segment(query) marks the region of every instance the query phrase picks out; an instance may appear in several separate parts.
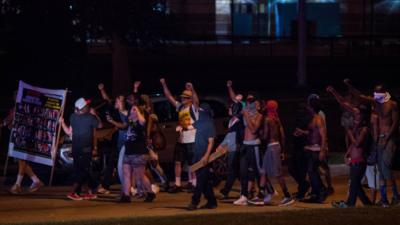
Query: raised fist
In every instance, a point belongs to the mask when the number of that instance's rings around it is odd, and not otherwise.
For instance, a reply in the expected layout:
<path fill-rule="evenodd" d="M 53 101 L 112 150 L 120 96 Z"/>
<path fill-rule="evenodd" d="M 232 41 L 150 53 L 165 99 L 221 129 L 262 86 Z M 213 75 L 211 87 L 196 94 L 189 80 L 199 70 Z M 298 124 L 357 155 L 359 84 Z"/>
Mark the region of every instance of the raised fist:
<path fill-rule="evenodd" d="M 333 92 L 334 90 L 335 89 L 331 86 L 328 86 L 326 89 L 327 92 Z"/>
<path fill-rule="evenodd" d="M 141 86 L 141 81 L 135 81 L 134 83 L 134 87 L 135 89 L 139 88 L 140 84 Z"/>
<path fill-rule="evenodd" d="M 232 82 L 233 81 L 229 80 L 227 82 L 227 87 L 231 87 L 232 86 Z"/>
<path fill-rule="evenodd" d="M 102 83 L 98 84 L 98 88 L 99 90 L 103 90 L 104 89 L 104 85 L 105 84 Z"/>
<path fill-rule="evenodd" d="M 351 80 L 347 78 L 343 80 L 344 83 L 348 85 L 349 85 L 351 81 L 349 81 Z"/>
<path fill-rule="evenodd" d="M 187 84 L 186 82 L 185 88 L 188 90 L 192 90 L 193 88 L 193 87 L 192 83 L 188 82 Z"/>
<path fill-rule="evenodd" d="M 164 78 L 161 78 L 160 81 L 163 86 L 166 82 Z"/>

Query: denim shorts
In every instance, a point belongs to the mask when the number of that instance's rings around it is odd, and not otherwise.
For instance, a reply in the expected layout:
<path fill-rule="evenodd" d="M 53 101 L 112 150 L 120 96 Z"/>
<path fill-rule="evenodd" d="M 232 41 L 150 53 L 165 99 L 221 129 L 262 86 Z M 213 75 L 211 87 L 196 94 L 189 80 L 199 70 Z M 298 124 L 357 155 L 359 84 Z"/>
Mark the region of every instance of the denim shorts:
<path fill-rule="evenodd" d="M 123 159 L 123 164 L 125 165 L 129 165 L 133 167 L 133 168 L 144 167 L 146 166 L 149 156 L 144 154 L 139 155 L 135 154 L 133 155 L 125 155 Z"/>

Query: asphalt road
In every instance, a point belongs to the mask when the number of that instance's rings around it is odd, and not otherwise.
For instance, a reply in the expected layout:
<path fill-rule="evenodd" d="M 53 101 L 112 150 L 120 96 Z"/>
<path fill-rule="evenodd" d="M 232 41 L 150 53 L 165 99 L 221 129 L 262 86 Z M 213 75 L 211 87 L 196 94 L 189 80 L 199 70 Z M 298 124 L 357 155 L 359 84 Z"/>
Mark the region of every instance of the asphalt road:
<path fill-rule="evenodd" d="M 31 222 L 48 221 L 61 221 L 84 220 L 111 218 L 134 217 L 170 216 L 181 215 L 207 214 L 252 212 L 269 213 L 286 210 L 299 210 L 321 208 L 330 208 L 330 202 L 334 200 L 342 200 L 346 198 L 348 180 L 347 176 L 336 176 L 334 180 L 335 194 L 331 196 L 327 199 L 325 204 L 307 204 L 297 202 L 289 206 L 281 207 L 278 204 L 283 195 L 277 196 L 273 199 L 274 205 L 261 207 L 249 206 L 235 206 L 231 203 L 238 197 L 239 193 L 234 191 L 231 195 L 233 199 L 219 203 L 219 207 L 214 210 L 199 210 L 192 212 L 186 211 L 185 208 L 191 199 L 191 195 L 187 193 L 172 194 L 164 193 L 158 193 L 156 200 L 152 203 L 145 203 L 140 200 L 135 200 L 129 204 L 116 203 L 119 196 L 119 186 L 113 186 L 111 195 L 101 196 L 97 199 L 89 201 L 74 201 L 68 200 L 65 196 L 70 187 L 44 187 L 34 194 L 26 193 L 16 196 L 10 195 L 7 190 L 10 186 L 1 186 L 0 199 L 0 224 L 5 223 Z M 296 188 L 294 181 L 288 177 L 288 184 L 290 192 L 295 192 Z M 280 192 L 278 185 L 274 184 L 277 190 Z M 216 194 L 220 189 L 215 189 Z"/>

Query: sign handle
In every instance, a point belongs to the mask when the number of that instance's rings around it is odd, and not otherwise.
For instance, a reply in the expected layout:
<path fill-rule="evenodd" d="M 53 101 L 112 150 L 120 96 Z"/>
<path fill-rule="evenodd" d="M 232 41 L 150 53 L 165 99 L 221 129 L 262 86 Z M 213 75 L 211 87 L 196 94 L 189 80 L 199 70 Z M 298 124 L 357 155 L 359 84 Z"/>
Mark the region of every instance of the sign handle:
<path fill-rule="evenodd" d="M 54 154 L 52 156 L 52 160 L 53 164 L 52 167 L 49 181 L 49 185 L 50 187 L 52 186 L 55 169 L 56 162 L 58 150 L 59 140 L 60 140 L 61 128 L 62 127 L 61 124 L 59 124 L 57 130 L 57 135 L 55 145 L 53 146 L 53 150 Z M 68 87 L 65 91 L 65 96 L 63 105 L 61 110 L 60 117 L 60 118 L 64 116 L 65 103 L 67 99 Z M 58 121 L 57 122 L 58 124 Z"/>

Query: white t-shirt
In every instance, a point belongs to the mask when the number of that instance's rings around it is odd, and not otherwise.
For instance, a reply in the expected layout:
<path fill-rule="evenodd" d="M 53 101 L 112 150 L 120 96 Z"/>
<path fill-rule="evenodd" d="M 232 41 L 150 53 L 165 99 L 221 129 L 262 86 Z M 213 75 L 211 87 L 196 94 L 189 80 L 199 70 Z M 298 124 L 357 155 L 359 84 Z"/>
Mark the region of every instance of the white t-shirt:
<path fill-rule="evenodd" d="M 180 134 L 178 142 L 184 144 L 193 143 L 195 142 L 196 130 L 193 126 L 194 123 L 196 118 L 193 118 L 193 117 L 190 111 L 192 110 L 194 116 L 198 115 L 197 109 L 196 109 L 194 105 L 187 107 L 183 106 L 181 102 L 177 102 L 176 107 L 177 105 L 176 109 L 178 113 L 178 122 L 179 124 L 176 130 L 181 133 Z"/>

